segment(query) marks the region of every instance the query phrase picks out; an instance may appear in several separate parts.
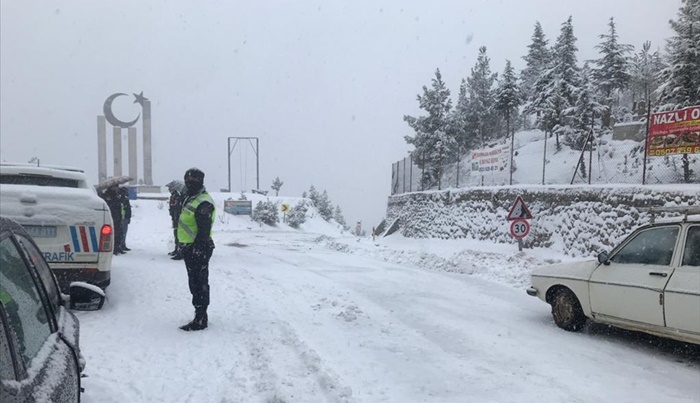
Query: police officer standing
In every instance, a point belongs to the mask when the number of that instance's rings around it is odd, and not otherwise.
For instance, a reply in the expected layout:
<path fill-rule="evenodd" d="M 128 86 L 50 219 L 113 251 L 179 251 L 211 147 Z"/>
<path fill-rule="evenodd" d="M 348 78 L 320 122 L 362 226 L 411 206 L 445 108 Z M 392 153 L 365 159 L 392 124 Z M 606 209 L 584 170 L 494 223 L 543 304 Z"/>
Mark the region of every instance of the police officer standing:
<path fill-rule="evenodd" d="M 118 185 L 113 185 L 104 191 L 101 195 L 109 207 L 113 223 L 114 233 L 114 246 L 113 253 L 117 255 L 127 252 L 122 249 L 121 241 L 122 237 L 122 210 L 123 206 L 119 190 Z"/>
<path fill-rule="evenodd" d="M 120 198 L 122 205 L 122 215 L 121 238 L 119 242 L 121 250 L 126 251 L 132 250 L 126 246 L 126 240 L 128 229 L 129 224 L 132 216 L 132 212 L 131 205 L 129 197 L 129 189 L 125 187 L 120 187 L 119 190 Z"/>
<path fill-rule="evenodd" d="M 178 180 L 174 180 L 166 184 L 170 192 L 169 205 L 169 213 L 171 218 L 175 245 L 173 251 L 167 254 L 173 257 L 174 260 L 182 260 L 182 255 L 180 249 L 177 235 L 179 219 L 183 201 L 186 196 L 184 189 L 184 183 Z"/>
<path fill-rule="evenodd" d="M 197 168 L 192 168 L 186 171 L 184 178 L 187 193 L 179 217 L 177 233 L 178 240 L 181 245 L 188 276 L 189 288 L 192 295 L 192 303 L 195 309 L 195 316 L 193 320 L 179 328 L 186 331 L 193 331 L 205 329 L 208 325 L 207 308 L 209 304 L 209 285 L 208 281 L 209 269 L 209 261 L 215 246 L 211 236 L 213 223 L 215 218 L 215 207 L 213 199 L 206 191 L 203 182 L 205 174 Z"/>

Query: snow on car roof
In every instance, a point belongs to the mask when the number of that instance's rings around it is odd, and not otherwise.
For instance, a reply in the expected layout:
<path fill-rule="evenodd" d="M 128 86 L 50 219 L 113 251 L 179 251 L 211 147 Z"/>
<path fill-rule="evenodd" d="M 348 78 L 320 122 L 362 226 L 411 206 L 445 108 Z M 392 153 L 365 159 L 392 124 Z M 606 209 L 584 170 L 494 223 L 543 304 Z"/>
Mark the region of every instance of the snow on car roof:
<path fill-rule="evenodd" d="M 10 166 L 19 167 L 32 167 L 47 168 L 60 170 L 67 171 L 80 172 L 84 172 L 84 170 L 80 168 L 70 166 L 52 165 L 39 165 L 24 163 L 19 163 L 1 162 L 0 167 L 12 167 Z"/>
<path fill-rule="evenodd" d="M 10 164 L 2 163 L 0 166 L 0 174 L 5 175 L 38 175 L 49 176 L 59 178 L 71 179 L 85 181 L 86 177 L 85 173 L 81 169 L 75 168 L 47 166 L 40 166 L 25 164 Z"/>

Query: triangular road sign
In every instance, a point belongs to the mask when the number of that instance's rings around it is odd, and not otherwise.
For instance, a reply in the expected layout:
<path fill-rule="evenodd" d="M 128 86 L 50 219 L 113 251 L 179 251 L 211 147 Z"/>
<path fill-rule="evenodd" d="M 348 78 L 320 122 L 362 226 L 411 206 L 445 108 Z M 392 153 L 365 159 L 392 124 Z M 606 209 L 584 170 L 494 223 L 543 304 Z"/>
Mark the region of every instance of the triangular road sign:
<path fill-rule="evenodd" d="M 506 220 L 528 219 L 532 219 L 533 217 L 529 210 L 520 196 L 518 196 L 515 202 L 511 208 L 509 213 Z"/>

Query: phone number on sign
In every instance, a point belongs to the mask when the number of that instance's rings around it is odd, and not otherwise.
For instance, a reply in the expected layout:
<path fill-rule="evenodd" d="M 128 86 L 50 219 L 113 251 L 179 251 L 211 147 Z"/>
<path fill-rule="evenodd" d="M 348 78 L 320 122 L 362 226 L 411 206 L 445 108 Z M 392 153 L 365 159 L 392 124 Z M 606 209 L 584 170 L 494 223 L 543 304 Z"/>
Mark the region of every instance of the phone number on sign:
<path fill-rule="evenodd" d="M 649 156 L 662 156 L 674 154 L 693 154 L 700 153 L 700 145 L 695 147 L 679 147 L 658 149 L 654 149 L 649 151 Z"/>

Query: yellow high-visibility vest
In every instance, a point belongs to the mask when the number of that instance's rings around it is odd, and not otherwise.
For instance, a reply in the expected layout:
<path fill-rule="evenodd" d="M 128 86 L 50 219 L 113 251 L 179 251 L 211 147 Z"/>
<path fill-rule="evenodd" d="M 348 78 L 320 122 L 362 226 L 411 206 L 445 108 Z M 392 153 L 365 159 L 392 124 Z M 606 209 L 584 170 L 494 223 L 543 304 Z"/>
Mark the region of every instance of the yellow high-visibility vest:
<path fill-rule="evenodd" d="M 195 212 L 198 206 L 203 202 L 210 202 L 214 207 L 211 218 L 212 224 L 212 230 L 215 217 L 215 205 L 213 200 L 208 193 L 203 193 L 189 201 L 182 208 L 179 219 L 177 231 L 178 239 L 179 243 L 189 244 L 193 243 L 198 231 L 197 224 L 196 226 Z M 209 236 L 211 238 L 211 230 Z"/>

